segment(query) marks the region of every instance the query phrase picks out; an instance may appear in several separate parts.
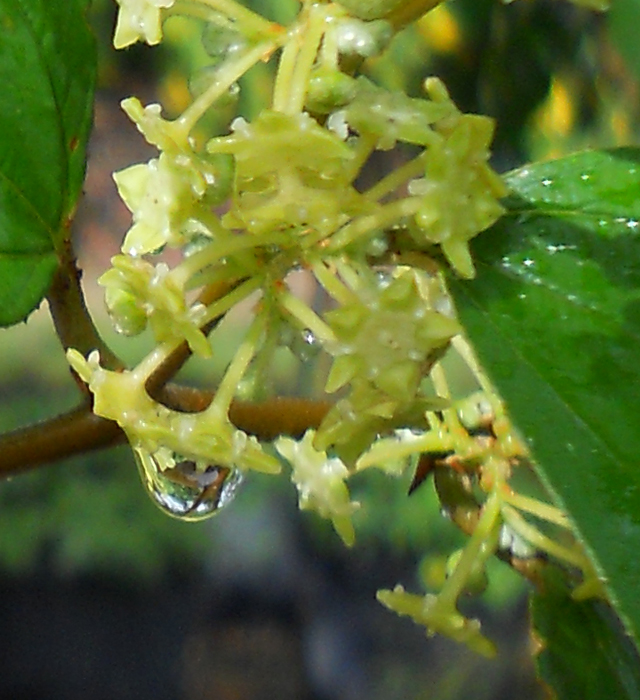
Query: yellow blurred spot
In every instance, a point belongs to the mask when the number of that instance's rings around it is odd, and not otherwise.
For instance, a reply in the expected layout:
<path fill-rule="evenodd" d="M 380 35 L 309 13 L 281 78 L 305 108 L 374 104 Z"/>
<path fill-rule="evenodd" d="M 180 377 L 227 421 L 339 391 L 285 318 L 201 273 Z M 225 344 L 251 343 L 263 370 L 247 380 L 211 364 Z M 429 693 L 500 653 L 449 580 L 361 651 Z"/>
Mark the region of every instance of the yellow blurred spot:
<path fill-rule="evenodd" d="M 631 137 L 631 132 L 628 113 L 624 109 L 617 108 L 612 111 L 610 118 L 610 125 L 617 144 L 621 144 L 628 143 Z"/>
<path fill-rule="evenodd" d="M 446 569 L 446 565 L 447 557 L 443 555 L 427 555 L 421 562 L 419 566 L 419 575 L 422 582 L 427 590 L 440 590 L 443 586 L 447 578 Z"/>
<path fill-rule="evenodd" d="M 461 35 L 458 23 L 448 8 L 440 4 L 417 22 L 418 29 L 420 33 L 426 40 L 430 48 L 435 51 L 441 53 L 453 53 L 458 49 L 461 43 Z"/>
<path fill-rule="evenodd" d="M 539 109 L 535 119 L 536 126 L 546 137 L 566 137 L 572 130 L 575 120 L 574 107 L 568 87 L 560 78 L 553 78 L 549 96 L 543 106 Z"/>
<path fill-rule="evenodd" d="M 175 70 L 166 74 L 158 89 L 161 103 L 164 105 L 166 113 L 170 115 L 180 114 L 188 107 L 192 100 L 192 97 L 189 91 L 187 82 L 183 73 Z"/>

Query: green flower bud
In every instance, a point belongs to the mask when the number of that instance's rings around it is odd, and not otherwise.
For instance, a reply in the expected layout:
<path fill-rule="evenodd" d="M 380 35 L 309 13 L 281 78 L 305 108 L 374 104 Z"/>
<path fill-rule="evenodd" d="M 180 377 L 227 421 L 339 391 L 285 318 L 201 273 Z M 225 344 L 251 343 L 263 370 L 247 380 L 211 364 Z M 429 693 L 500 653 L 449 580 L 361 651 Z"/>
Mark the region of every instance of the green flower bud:
<path fill-rule="evenodd" d="M 346 56 L 358 56 L 364 58 L 369 58 L 381 54 L 389 43 L 393 35 L 393 30 L 390 24 L 383 20 L 365 22 L 358 19 L 349 18 L 340 20 L 335 30 L 339 53 Z"/>
<path fill-rule="evenodd" d="M 123 289 L 115 288 L 107 288 L 105 292 L 105 303 L 114 328 L 118 333 L 129 336 L 134 336 L 142 332 L 147 327 L 147 316 L 136 297 Z"/>
<path fill-rule="evenodd" d="M 328 114 L 347 104 L 355 97 L 357 90 L 357 80 L 339 71 L 329 71 L 318 68 L 311 76 L 308 86 L 306 105 L 310 112 L 317 114 Z"/>

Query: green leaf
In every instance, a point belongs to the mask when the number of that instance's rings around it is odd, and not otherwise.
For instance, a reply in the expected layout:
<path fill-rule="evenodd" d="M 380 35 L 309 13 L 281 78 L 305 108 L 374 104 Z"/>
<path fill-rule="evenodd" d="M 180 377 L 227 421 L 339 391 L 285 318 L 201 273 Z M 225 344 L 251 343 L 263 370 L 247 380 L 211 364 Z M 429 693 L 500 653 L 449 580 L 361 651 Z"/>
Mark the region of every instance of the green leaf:
<path fill-rule="evenodd" d="M 91 123 L 96 60 L 94 42 L 84 16 L 84 4 L 77 0 L 54 2 L 50 0 L 0 0 L 0 82 L 3 92 L 0 116 L 0 325 L 10 325 L 24 319 L 38 304 L 47 292 L 56 263 L 55 251 L 69 236 L 69 224 L 80 192 L 85 170 L 85 149 Z"/>
<path fill-rule="evenodd" d="M 607 583 L 609 593 L 629 632 L 638 640 L 640 626 L 640 383 L 640 150 L 620 149 L 607 152 L 590 152 L 521 169 L 506 178 L 515 195 L 508 204 L 511 213 L 478 238 L 473 248 L 478 271 L 477 279 L 469 282 L 453 281 L 452 288 L 463 323 L 483 363 L 504 399 L 514 420 L 528 442 L 538 464 L 539 475 L 569 515 Z"/>
<path fill-rule="evenodd" d="M 607 698 L 618 700 L 637 700 L 640 696 L 640 660 L 633 645 L 608 607 L 600 601 L 574 602 L 561 582 L 547 578 L 544 595 L 534 594 L 531 601 L 531 614 L 534 638 L 540 648 L 536 656 L 536 664 L 539 677 L 556 691 L 557 697 L 563 700 L 600 700 Z"/>

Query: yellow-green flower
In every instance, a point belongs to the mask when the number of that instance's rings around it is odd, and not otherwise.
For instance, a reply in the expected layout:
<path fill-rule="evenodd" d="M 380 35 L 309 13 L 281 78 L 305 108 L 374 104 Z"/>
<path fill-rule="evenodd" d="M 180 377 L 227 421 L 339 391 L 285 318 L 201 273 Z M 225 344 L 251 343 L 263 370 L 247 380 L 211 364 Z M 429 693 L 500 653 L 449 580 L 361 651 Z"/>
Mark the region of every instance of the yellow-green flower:
<path fill-rule="evenodd" d="M 328 234 L 347 221 L 352 216 L 371 207 L 352 187 L 349 166 L 354 156 L 352 149 L 333 133 L 323 128 L 306 113 L 290 115 L 265 109 L 251 124 L 240 118 L 233 123 L 233 133 L 229 136 L 212 139 L 207 146 L 211 153 L 233 154 L 235 162 L 235 187 L 233 207 L 223 223 L 231 228 L 244 228 L 258 234 L 279 230 L 303 227 Z"/>
<path fill-rule="evenodd" d="M 113 43 L 116 49 L 125 48 L 141 39 L 150 45 L 158 44 L 162 39 L 161 16 L 161 10 L 172 7 L 175 0 L 115 0 L 120 6 Z"/>
<path fill-rule="evenodd" d="M 280 437 L 275 444 L 276 449 L 291 464 L 292 470 L 291 478 L 298 490 L 300 508 L 314 510 L 322 517 L 331 519 L 336 531 L 348 547 L 354 543 L 355 535 L 351 519 L 352 514 L 360 505 L 356 502 L 352 502 L 345 481 L 349 473 L 341 459 L 327 457 L 326 452 L 316 450 L 313 445 L 315 431 L 309 430 L 299 442 L 287 437 Z"/>
<path fill-rule="evenodd" d="M 397 585 L 393 590 L 380 590 L 377 594 L 378 600 L 388 608 L 400 615 L 405 615 L 410 617 L 417 623 L 425 626 L 428 635 L 441 634 L 457 641 L 464 643 L 478 653 L 488 657 L 495 657 L 496 649 L 492 642 L 482 635 L 480 631 L 480 622 L 476 619 L 469 619 L 460 614 L 454 604 L 440 596 L 429 594 L 424 596 L 407 593 L 401 585 Z"/>
<path fill-rule="evenodd" d="M 256 438 L 248 435 L 231 424 L 227 416 L 211 411 L 196 413 L 185 413 L 172 410 L 153 400 L 148 394 L 144 386 L 148 377 L 137 369 L 115 372 L 101 368 L 99 354 L 95 350 L 86 360 L 75 348 L 67 351 L 67 359 L 70 365 L 88 386 L 94 397 L 94 414 L 115 421 L 124 430 L 133 448 L 140 448 L 151 454 L 176 454 L 199 465 L 218 464 L 225 467 L 276 473 L 280 468 L 280 463 L 276 458 L 265 453 Z M 170 468 L 172 461 L 166 459 L 162 461 Z"/>
<path fill-rule="evenodd" d="M 503 182 L 487 163 L 490 156 L 489 146 L 493 135 L 494 125 L 490 118 L 474 115 L 460 115 L 452 127 L 442 128 L 439 133 L 439 138 L 431 144 L 425 155 L 425 177 L 410 183 L 409 193 L 421 199 L 421 205 L 415 217 L 415 225 L 411 230 L 412 237 L 420 244 L 438 244 L 453 267 L 464 277 L 473 277 L 475 273 L 467 241 L 491 225 L 505 212 L 498 199 L 506 195 L 506 188 Z"/>
<path fill-rule="evenodd" d="M 369 284 L 364 276 L 363 283 L 355 292 L 353 300 L 326 314 L 325 319 L 335 334 L 337 341 L 326 349 L 335 357 L 327 382 L 326 390 L 332 393 L 356 377 L 365 378 L 391 398 L 401 401 L 412 401 L 415 397 L 421 378 L 437 354 L 460 329 L 458 323 L 453 318 L 428 308 L 428 277 L 423 273 L 405 268 L 388 277 L 372 278 Z"/>

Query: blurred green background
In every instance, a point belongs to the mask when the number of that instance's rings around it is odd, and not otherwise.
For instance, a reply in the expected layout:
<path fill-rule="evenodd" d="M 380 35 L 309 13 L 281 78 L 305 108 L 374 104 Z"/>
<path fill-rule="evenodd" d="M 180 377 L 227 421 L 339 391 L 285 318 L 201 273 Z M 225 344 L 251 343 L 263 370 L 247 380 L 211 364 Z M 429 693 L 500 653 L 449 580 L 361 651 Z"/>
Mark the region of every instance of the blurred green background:
<path fill-rule="evenodd" d="M 521 582 L 499 563 L 492 567 L 490 588 L 482 602 L 469 602 L 500 646 L 499 660 L 489 663 L 443 639 L 426 640 L 423 631 L 383 610 L 375 601 L 375 589 L 401 583 L 414 591 L 441 575 L 445 554 L 463 540 L 440 514 L 430 484 L 407 498 L 407 482 L 374 475 L 354 481 L 354 494 L 364 504 L 356 516 L 357 547 L 347 552 L 328 524 L 296 510 L 296 494 L 286 475 L 279 479 L 251 475 L 230 508 L 206 523 L 186 524 L 161 515 L 146 497 L 127 446 L 58 463 L 0 484 L 0 698 L 218 698 L 418 699 L 542 697 L 533 680 Z M 440 75 L 461 109 L 497 118 L 494 161 L 499 171 L 584 148 L 628 144 L 637 141 L 639 50 L 632 28 L 640 26 L 640 1 L 618 0 L 609 16 L 598 15 L 557 0 L 522 0 L 506 6 L 492 0 L 451 0 L 397 37 L 385 56 L 369 63 L 367 73 L 390 88 L 419 96 L 425 76 Z M 84 199 L 76 223 L 76 236 L 90 307 L 107 340 L 131 363 L 142 357 L 148 338 L 124 342 L 111 331 L 95 280 L 106 267 L 128 225 L 129 215 L 117 198 L 109 173 L 154 155 L 117 107 L 121 99 L 135 93 L 145 102 L 162 101 L 168 115 L 177 114 L 189 101 L 189 78 L 207 65 L 198 24 L 175 19 L 167 23 L 165 44 L 155 49 L 140 45 L 118 54 L 109 47 L 115 8 L 109 0 L 93 0 L 92 17 L 100 47 L 100 84 Z M 6 431 L 73 407 L 76 391 L 44 308 L 25 325 L 0 332 L 0 430 Z M 249 118 L 267 103 L 271 65 L 259 65 L 244 80 L 238 111 Z M 276 374 L 283 392 L 307 391 L 305 373 L 285 356 Z M 295 0 L 253 0 L 247 4 L 280 22 L 295 15 Z M 220 361 L 230 354 L 238 331 L 228 324 L 219 335 Z M 221 132 L 232 114 L 223 110 L 211 118 L 210 128 Z M 215 372 L 196 378 L 196 367 L 184 379 L 215 384 Z"/>

